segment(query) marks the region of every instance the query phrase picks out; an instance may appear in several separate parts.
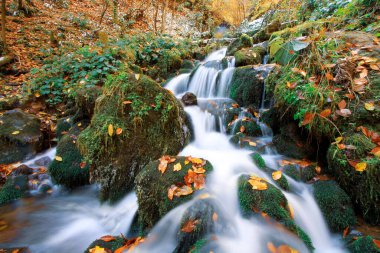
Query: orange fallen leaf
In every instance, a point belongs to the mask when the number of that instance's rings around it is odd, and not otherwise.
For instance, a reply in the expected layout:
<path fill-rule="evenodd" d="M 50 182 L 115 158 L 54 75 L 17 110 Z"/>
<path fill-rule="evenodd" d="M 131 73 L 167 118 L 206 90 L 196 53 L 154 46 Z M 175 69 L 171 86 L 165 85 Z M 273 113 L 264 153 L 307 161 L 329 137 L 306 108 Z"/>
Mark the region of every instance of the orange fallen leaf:
<path fill-rule="evenodd" d="M 86 167 L 86 162 L 81 162 L 80 165 L 81 170 L 82 169 Z"/>
<path fill-rule="evenodd" d="M 326 118 L 331 115 L 331 110 L 332 109 L 328 108 L 324 110 L 320 113 L 321 116 Z"/>
<path fill-rule="evenodd" d="M 346 108 L 347 104 L 345 100 L 341 100 L 338 104 L 339 109 L 341 110 Z"/>
<path fill-rule="evenodd" d="M 274 172 L 273 171 L 272 176 L 273 180 L 277 181 L 278 180 L 282 177 L 282 171 L 279 170 Z"/>
<path fill-rule="evenodd" d="M 377 247 L 378 248 L 380 249 L 380 240 L 374 239 L 373 238 L 373 242 Z"/>
<path fill-rule="evenodd" d="M 328 72 L 325 74 L 327 80 L 331 81 L 335 79 L 334 78 L 332 74 Z"/>
<path fill-rule="evenodd" d="M 304 118 L 301 124 L 304 125 L 310 124 L 313 120 L 315 116 L 315 113 L 305 113 Z"/>
<path fill-rule="evenodd" d="M 248 181 L 251 185 L 253 190 L 267 190 L 268 188 L 268 186 L 266 182 L 261 178 L 255 176 L 251 176 L 249 180 Z"/>
<path fill-rule="evenodd" d="M 130 104 L 132 104 L 132 101 L 128 101 L 130 100 L 126 101 L 123 101 L 124 106 L 125 105 Z"/>
<path fill-rule="evenodd" d="M 116 135 L 120 135 L 123 131 L 122 128 L 117 128 L 116 131 Z"/>
<path fill-rule="evenodd" d="M 345 94 L 345 96 L 346 97 L 351 100 L 355 98 L 356 97 L 352 94 L 349 93 Z"/>
<path fill-rule="evenodd" d="M 302 70 L 298 68 L 292 68 L 292 70 L 291 68 L 292 72 L 300 74 L 305 77 L 306 77 L 307 74 L 306 71 Z"/>
<path fill-rule="evenodd" d="M 194 187 L 196 190 L 201 189 L 203 189 L 205 184 L 205 175 L 203 174 L 196 174 L 194 177 Z"/>
<path fill-rule="evenodd" d="M 294 83 L 287 82 L 286 86 L 288 87 L 286 88 L 292 89 L 296 88 L 297 84 L 297 82 L 292 82 Z"/>
<path fill-rule="evenodd" d="M 349 227 L 346 227 L 343 232 L 343 238 L 344 238 L 348 235 L 349 231 Z"/>
<path fill-rule="evenodd" d="M 158 169 L 162 174 L 165 173 L 168 164 L 174 162 L 176 159 L 166 155 L 166 156 L 161 157 L 159 160 L 159 164 Z"/>
<path fill-rule="evenodd" d="M 193 232 L 196 227 L 196 226 L 199 222 L 198 220 L 194 220 L 190 219 L 182 226 L 181 230 L 182 232 L 189 233 Z"/>
<path fill-rule="evenodd" d="M 354 168 L 355 168 L 355 170 L 359 172 L 364 172 L 362 171 L 366 170 L 367 164 L 366 162 L 360 162 L 356 164 Z"/>
<path fill-rule="evenodd" d="M 243 133 L 245 132 L 245 126 L 242 125 L 240 128 L 240 132 Z"/>
<path fill-rule="evenodd" d="M 105 242 L 108 242 L 116 240 L 116 238 L 114 238 L 114 237 L 110 235 L 105 235 L 107 236 L 103 236 L 99 239 Z"/>
<path fill-rule="evenodd" d="M 376 156 L 376 157 L 380 157 L 380 146 L 378 146 L 374 148 L 369 152 L 372 154 Z"/>
<path fill-rule="evenodd" d="M 202 167 L 196 167 L 194 166 L 192 167 L 194 172 L 198 174 L 202 174 L 206 172 L 206 170 Z"/>

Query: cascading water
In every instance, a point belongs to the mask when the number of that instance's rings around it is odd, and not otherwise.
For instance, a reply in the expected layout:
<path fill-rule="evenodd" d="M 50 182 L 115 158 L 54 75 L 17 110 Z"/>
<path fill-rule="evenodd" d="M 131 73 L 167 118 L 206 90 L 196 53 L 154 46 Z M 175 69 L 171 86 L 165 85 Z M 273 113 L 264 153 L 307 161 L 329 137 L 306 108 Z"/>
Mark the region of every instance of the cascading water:
<path fill-rule="evenodd" d="M 250 151 L 238 149 L 231 144 L 228 135 L 216 127 L 214 116 L 224 119 L 208 108 L 206 104 L 213 104 L 215 108 L 232 102 L 226 99 L 229 84 L 234 71 L 233 60 L 229 59 L 230 65 L 225 69 L 221 66 L 227 50 L 223 49 L 211 54 L 194 73 L 185 77 L 183 75 L 173 79 L 167 86 L 178 98 L 186 91 L 194 93 L 200 100 L 199 106 L 186 107 L 185 110 L 190 117 L 194 128 L 194 141 L 186 147 L 179 155 L 201 157 L 210 161 L 213 165 L 214 169 L 208 178 L 207 189 L 216 200 L 228 224 L 228 230 L 215 233 L 219 240 L 213 243 L 220 252 L 267 252 L 266 242 L 273 240 L 281 241 L 295 248 L 301 252 L 309 252 L 305 245 L 297 238 L 286 232 L 256 218 L 246 219 L 240 215 L 237 193 L 237 181 L 239 176 L 243 174 L 255 174 L 273 183 L 272 179 L 254 165 L 249 155 Z M 309 234 L 315 248 L 315 252 L 321 253 L 332 252 L 345 252 L 344 248 L 330 233 L 308 186 L 288 178 L 293 192 L 282 191 L 295 210 L 295 222 L 305 231 Z M 162 234 L 166 234 L 162 240 L 154 240 L 137 248 L 135 252 L 150 252 L 171 253 L 176 245 L 176 231 L 178 231 L 184 209 L 190 207 L 191 201 L 173 210 L 159 222 L 147 238 L 162 238 Z M 258 139 L 267 147 L 262 156 L 269 167 L 275 170 L 279 168 L 277 160 L 284 157 L 279 155 L 268 145 L 272 139 L 272 131 L 266 125 L 261 124 L 263 136 Z M 248 117 L 255 118 L 244 109 L 239 118 Z M 170 229 L 163 224 L 170 221 Z"/>

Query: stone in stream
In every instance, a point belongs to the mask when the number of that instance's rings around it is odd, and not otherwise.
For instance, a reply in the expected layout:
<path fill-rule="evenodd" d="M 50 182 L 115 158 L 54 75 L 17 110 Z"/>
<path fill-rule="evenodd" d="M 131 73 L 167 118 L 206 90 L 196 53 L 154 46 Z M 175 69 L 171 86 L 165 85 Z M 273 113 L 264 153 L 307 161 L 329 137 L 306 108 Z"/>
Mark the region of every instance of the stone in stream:
<path fill-rule="evenodd" d="M 139 207 L 138 210 L 139 226 L 141 231 L 145 232 L 152 228 L 162 217 L 175 207 L 188 201 L 193 198 L 195 192 L 188 195 L 180 196 L 174 196 L 172 200 L 169 199 L 168 194 L 168 190 L 174 185 L 178 185 L 178 187 L 186 186 L 185 181 L 185 176 L 187 176 L 189 170 L 193 168 L 194 163 L 190 161 L 185 157 L 171 157 L 174 161 L 168 164 L 165 172 L 161 173 L 158 168 L 160 163 L 161 162 L 157 160 L 150 163 L 137 175 L 135 182 L 136 186 L 135 188 L 138 200 Z M 207 181 L 207 174 L 212 171 L 212 166 L 207 160 L 202 160 L 204 173 L 199 174 L 201 179 L 204 177 Z M 174 171 L 175 166 L 180 166 L 177 164 L 180 164 L 181 169 L 178 171 Z M 195 187 L 191 186 L 192 191 L 195 191 Z"/>
<path fill-rule="evenodd" d="M 190 136 L 188 127 L 186 125 L 186 116 L 182 106 L 175 96 L 148 77 L 144 75 L 137 77 L 132 74 L 122 72 L 109 78 L 103 88 L 103 94 L 96 101 L 95 111 L 90 124 L 78 137 L 78 143 L 80 151 L 91 164 L 90 181 L 101 184 L 100 196 L 101 200 L 110 200 L 114 202 L 121 198 L 134 187 L 134 180 L 138 173 L 151 161 L 160 157 L 165 154 L 176 155 L 188 142 Z"/>
<path fill-rule="evenodd" d="M 335 181 L 330 180 L 328 181 L 319 181 L 313 184 L 313 192 L 316 200 L 321 210 L 330 229 L 334 232 L 341 232 L 348 227 L 353 227 L 356 223 L 356 219 L 354 211 L 352 206 L 350 197 L 343 191 Z"/>
<path fill-rule="evenodd" d="M 348 249 L 350 253 L 380 253 L 380 248 L 375 244 L 374 239 L 372 236 L 360 236 L 360 237 L 348 235 L 345 239 L 347 245 L 347 249 Z"/>
<path fill-rule="evenodd" d="M 7 111 L 2 115 L 0 117 L 0 164 L 7 164 L 17 162 L 25 159 L 34 155 L 43 148 L 43 134 L 40 128 L 41 123 L 39 119 L 33 115 L 24 112 L 18 109 Z"/>
<path fill-rule="evenodd" d="M 4 185 L 1 187 L 0 192 L 0 205 L 3 205 L 20 198 L 23 197 L 28 189 L 28 180 L 27 176 L 23 175 L 19 176 L 8 176 L 8 177 Z"/>
<path fill-rule="evenodd" d="M 254 46 L 256 47 L 244 48 L 242 49 L 236 52 L 235 52 L 234 56 L 236 61 L 235 63 L 236 67 L 240 67 L 243 66 L 261 64 L 263 61 L 263 57 L 264 57 L 266 53 L 266 49 L 264 47 L 260 46 Z"/>
<path fill-rule="evenodd" d="M 196 95 L 190 92 L 186 92 L 182 97 L 181 100 L 185 106 L 191 106 L 196 105 L 198 104 Z"/>
<path fill-rule="evenodd" d="M 250 177 L 246 175 L 244 175 L 239 178 L 238 185 L 238 195 L 241 212 L 244 217 L 248 218 L 254 215 L 260 216 L 260 214 L 264 213 L 272 219 L 278 222 L 301 239 L 310 250 L 314 248 L 309 237 L 301 228 L 297 226 L 292 217 L 292 212 L 287 200 L 283 193 L 278 189 L 267 181 L 258 178 L 258 184 L 266 184 L 268 189 L 253 189 L 253 186 L 249 183 Z"/>

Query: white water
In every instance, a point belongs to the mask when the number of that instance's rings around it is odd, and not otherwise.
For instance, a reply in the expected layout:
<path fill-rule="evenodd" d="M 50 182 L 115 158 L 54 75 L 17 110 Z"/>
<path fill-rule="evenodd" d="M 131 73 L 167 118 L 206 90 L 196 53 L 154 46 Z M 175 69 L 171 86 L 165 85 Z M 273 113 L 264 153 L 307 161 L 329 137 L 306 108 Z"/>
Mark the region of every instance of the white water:
<path fill-rule="evenodd" d="M 214 168 L 213 172 L 207 178 L 207 188 L 212 196 L 217 200 L 227 220 L 229 230 L 217 233 L 218 240 L 212 244 L 217 246 L 219 252 L 253 252 L 258 253 L 267 251 L 266 242 L 274 240 L 287 244 L 301 252 L 309 252 L 305 245 L 297 238 L 290 233 L 283 231 L 268 223 L 264 223 L 258 218 L 245 219 L 240 214 L 237 193 L 237 180 L 241 174 L 255 174 L 273 183 L 272 179 L 264 173 L 254 164 L 249 156 L 250 151 L 238 149 L 231 144 L 227 135 L 216 131 L 214 115 L 207 110 L 202 110 L 198 105 L 184 108 L 192 120 L 195 136 L 194 141 L 186 147 L 179 155 L 201 157 L 210 161 Z M 346 252 L 343 247 L 329 231 L 309 188 L 306 184 L 296 182 L 289 178 L 289 182 L 293 191 L 289 192 L 282 191 L 295 211 L 295 221 L 310 237 L 317 253 L 341 253 Z M 223 71 L 219 66 L 220 61 L 224 58 L 226 50 L 222 49 L 211 54 L 193 75 L 187 86 L 187 91 L 193 92 L 199 97 L 211 99 L 215 97 L 221 98 L 226 97 L 229 84 L 234 70 L 233 65 Z M 179 228 L 181 218 L 185 208 L 189 206 L 191 202 L 183 205 L 173 210 L 158 223 L 147 239 L 154 238 L 165 233 L 163 240 L 153 240 L 154 243 L 136 248 L 136 252 L 150 252 L 171 253 L 176 245 L 176 232 Z M 284 158 L 271 148 L 267 147 L 263 155 L 267 165 L 273 169 L 278 169 L 277 160 Z M 178 92 L 177 86 L 184 87 L 183 77 L 177 77 L 166 87 L 180 97 L 184 91 Z M 267 144 L 272 141 L 272 131 L 265 125 L 261 124 L 262 131 L 264 136 L 257 139 Z M 246 112 L 242 112 L 240 118 L 248 116 Z M 222 72 L 222 78 L 217 82 L 219 73 Z"/>

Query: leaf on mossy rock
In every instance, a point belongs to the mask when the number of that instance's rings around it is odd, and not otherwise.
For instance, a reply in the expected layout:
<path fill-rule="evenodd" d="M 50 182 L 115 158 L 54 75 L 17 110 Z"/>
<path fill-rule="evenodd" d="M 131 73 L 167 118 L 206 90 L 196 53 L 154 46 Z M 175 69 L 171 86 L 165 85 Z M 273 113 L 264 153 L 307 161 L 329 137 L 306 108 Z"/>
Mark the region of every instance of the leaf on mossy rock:
<path fill-rule="evenodd" d="M 274 253 L 298 253 L 300 252 L 291 247 L 287 245 L 283 244 L 278 247 L 276 247 L 273 243 L 269 242 L 267 245 L 269 252 Z"/>
<path fill-rule="evenodd" d="M 320 113 L 320 116 L 327 118 L 328 117 L 331 115 L 331 110 L 332 109 L 328 108 L 324 110 Z"/>
<path fill-rule="evenodd" d="M 113 126 L 114 125 L 110 124 L 108 126 L 108 134 L 111 138 L 113 136 L 114 132 Z"/>
<path fill-rule="evenodd" d="M 170 156 L 166 155 L 162 157 L 159 160 L 158 170 L 163 174 L 164 174 L 167 168 L 167 165 L 170 163 L 174 162 L 177 159 L 175 158 L 171 158 Z"/>
<path fill-rule="evenodd" d="M 183 168 L 182 167 L 181 163 L 178 163 L 174 165 L 173 170 L 174 171 L 179 171 Z"/>
<path fill-rule="evenodd" d="M 311 113 L 307 112 L 306 114 L 305 112 L 304 118 L 301 124 L 304 126 L 305 125 L 306 125 L 310 124 L 313 120 L 315 116 L 315 113 Z"/>
<path fill-rule="evenodd" d="M 12 132 L 12 135 L 17 135 L 21 132 L 19 131 L 16 131 Z"/>
<path fill-rule="evenodd" d="M 185 196 L 192 194 L 193 193 L 193 189 L 189 186 L 188 185 L 184 185 L 180 187 L 179 187 L 175 185 L 171 185 L 169 189 L 168 190 L 168 197 L 171 201 L 175 195 L 176 197 Z"/>
<path fill-rule="evenodd" d="M 380 157 L 380 147 L 378 146 L 374 148 L 371 150 L 371 153 L 377 157 Z"/>
<path fill-rule="evenodd" d="M 291 69 L 293 73 L 297 73 L 305 77 L 306 77 L 307 73 L 307 72 L 298 68 L 293 68 Z"/>
<path fill-rule="evenodd" d="M 61 161 L 63 160 L 61 156 L 55 156 L 55 160 L 58 161 L 62 162 Z"/>
<path fill-rule="evenodd" d="M 255 176 L 251 176 L 248 181 L 251 185 L 253 190 L 257 190 L 261 191 L 263 190 L 267 190 L 268 188 L 267 182 L 265 182 L 265 180 L 259 177 Z"/>
<path fill-rule="evenodd" d="M 141 237 L 137 237 L 129 240 L 121 247 L 115 250 L 114 253 L 124 253 L 128 249 L 127 253 L 128 252 L 133 252 L 134 248 L 140 244 L 144 242 L 145 239 Z"/>
<path fill-rule="evenodd" d="M 365 162 L 360 162 L 359 164 L 358 162 L 355 166 L 355 170 L 359 172 L 361 172 L 365 171 L 367 167 L 367 163 Z"/>
<path fill-rule="evenodd" d="M 375 108 L 374 102 L 369 102 L 364 104 L 365 109 L 369 111 L 373 111 Z"/>
<path fill-rule="evenodd" d="M 205 175 L 203 174 L 196 174 L 194 178 L 194 187 L 196 190 L 203 189 L 205 185 Z"/>
<path fill-rule="evenodd" d="M 116 131 L 116 135 L 120 135 L 123 131 L 122 128 L 117 128 Z"/>
<path fill-rule="evenodd" d="M 348 235 L 349 231 L 349 227 L 346 227 L 343 232 L 343 238 L 344 238 Z"/>
<path fill-rule="evenodd" d="M 89 249 L 89 252 L 92 253 L 107 253 L 106 249 L 99 246 L 94 247 L 96 248 Z"/>
<path fill-rule="evenodd" d="M 103 236 L 99 239 L 105 242 L 108 242 L 116 240 L 115 237 L 114 237 L 110 235 L 107 235 Z"/>
<path fill-rule="evenodd" d="M 196 226 L 199 222 L 199 220 L 196 220 L 190 219 L 182 226 L 181 230 L 182 232 L 189 233 L 193 232 L 196 227 Z"/>
<path fill-rule="evenodd" d="M 277 181 L 278 180 L 282 177 L 282 171 L 279 170 L 274 172 L 273 171 L 272 176 L 273 180 Z"/>
<path fill-rule="evenodd" d="M 292 82 L 294 83 L 287 82 L 286 86 L 287 88 L 292 89 L 296 88 L 297 84 L 297 82 Z"/>
<path fill-rule="evenodd" d="M 339 109 L 341 110 L 346 108 L 347 104 L 345 100 L 341 100 L 338 104 Z"/>
<path fill-rule="evenodd" d="M 336 113 L 338 115 L 344 117 L 348 117 L 352 114 L 350 110 L 348 109 L 339 109 L 341 110 L 337 110 Z"/>
<path fill-rule="evenodd" d="M 376 246 L 376 247 L 380 249 L 380 240 L 374 239 L 373 238 L 373 242 Z"/>

